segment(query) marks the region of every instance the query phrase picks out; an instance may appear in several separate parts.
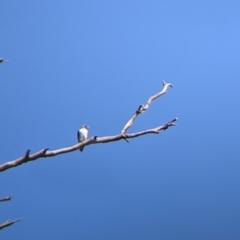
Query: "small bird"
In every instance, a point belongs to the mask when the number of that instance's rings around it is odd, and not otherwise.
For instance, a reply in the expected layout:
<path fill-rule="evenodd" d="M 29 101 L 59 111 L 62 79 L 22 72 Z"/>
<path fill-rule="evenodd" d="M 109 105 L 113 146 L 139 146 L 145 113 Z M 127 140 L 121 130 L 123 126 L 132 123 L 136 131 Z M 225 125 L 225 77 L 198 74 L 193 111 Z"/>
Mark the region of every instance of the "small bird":
<path fill-rule="evenodd" d="M 0 58 L 0 63 L 8 62 L 9 61 L 2 58 Z"/>
<path fill-rule="evenodd" d="M 88 131 L 89 127 L 90 126 L 85 125 L 81 125 L 83 126 L 78 130 L 77 134 L 77 138 L 79 143 L 85 141 L 88 137 L 89 129 Z M 83 151 L 84 147 L 80 147 L 80 149 L 78 149 L 82 152 Z"/>

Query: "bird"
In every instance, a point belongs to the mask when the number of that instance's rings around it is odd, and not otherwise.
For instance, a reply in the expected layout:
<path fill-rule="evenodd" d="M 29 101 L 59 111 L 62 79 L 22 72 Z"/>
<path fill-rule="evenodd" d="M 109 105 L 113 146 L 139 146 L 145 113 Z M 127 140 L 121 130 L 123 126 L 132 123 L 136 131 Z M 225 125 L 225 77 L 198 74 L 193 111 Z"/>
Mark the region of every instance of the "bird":
<path fill-rule="evenodd" d="M 9 61 L 2 58 L 0 58 L 0 63 L 8 62 Z"/>
<path fill-rule="evenodd" d="M 77 138 L 79 143 L 85 141 L 88 137 L 89 130 L 88 130 L 89 128 L 90 127 L 84 124 L 77 132 Z M 84 146 L 83 146 L 78 149 L 82 152 L 84 148 Z"/>

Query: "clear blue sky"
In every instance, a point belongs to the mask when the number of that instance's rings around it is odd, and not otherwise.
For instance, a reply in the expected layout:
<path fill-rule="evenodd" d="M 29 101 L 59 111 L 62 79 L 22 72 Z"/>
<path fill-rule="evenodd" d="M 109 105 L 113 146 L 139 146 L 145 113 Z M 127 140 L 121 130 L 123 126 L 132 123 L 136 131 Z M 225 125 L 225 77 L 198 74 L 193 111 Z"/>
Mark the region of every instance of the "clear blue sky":
<path fill-rule="evenodd" d="M 90 125 L 90 135 L 103 136 L 117 134 L 139 105 L 146 102 L 149 96 L 162 89 L 161 80 L 171 82 L 174 86 L 167 94 L 154 102 L 146 113 L 138 118 L 129 132 L 133 132 L 161 125 L 175 117 L 179 117 L 178 126 L 157 135 L 149 135 L 131 140 L 128 145 L 125 141 L 87 146 L 82 153 L 78 151 L 68 154 L 36 161 L 0 173 L 0 196 L 12 195 L 12 201 L 0 204 L 0 222 L 21 217 L 22 221 L 0 232 L 0 239 L 51 240 L 81 239 L 112 240 L 146 240 L 227 239 L 240 240 L 240 153 L 239 96 L 240 80 L 240 1 L 125 1 L 51 1 L 47 0 L 37 1 L 23 0 L 19 1 L 1 1 L 0 16 L 0 33 L 1 37 L 0 56 L 9 59 L 8 63 L 0 65 L 1 135 L 1 163 L 20 157 L 28 148 L 35 152 L 45 147 L 55 149 L 76 144 L 76 131 L 84 123 Z"/>

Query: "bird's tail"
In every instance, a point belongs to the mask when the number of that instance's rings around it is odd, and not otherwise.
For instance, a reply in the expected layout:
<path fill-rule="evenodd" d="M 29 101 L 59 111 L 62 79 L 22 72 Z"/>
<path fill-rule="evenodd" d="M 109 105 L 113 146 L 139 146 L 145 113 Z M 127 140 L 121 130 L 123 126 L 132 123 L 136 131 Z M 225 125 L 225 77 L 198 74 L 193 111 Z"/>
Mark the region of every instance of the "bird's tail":
<path fill-rule="evenodd" d="M 79 150 L 82 152 L 84 148 L 85 147 L 81 147 Z"/>

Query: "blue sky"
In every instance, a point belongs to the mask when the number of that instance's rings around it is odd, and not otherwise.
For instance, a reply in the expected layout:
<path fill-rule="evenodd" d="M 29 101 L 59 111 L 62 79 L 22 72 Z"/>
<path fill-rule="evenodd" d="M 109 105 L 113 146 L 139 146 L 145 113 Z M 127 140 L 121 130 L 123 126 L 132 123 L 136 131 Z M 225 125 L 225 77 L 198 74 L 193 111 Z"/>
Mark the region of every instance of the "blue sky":
<path fill-rule="evenodd" d="M 68 154 L 36 161 L 0 173 L 1 188 L 0 196 L 12 195 L 12 201 L 0 204 L 0 222 L 21 217 L 22 221 L 0 232 L 1 239 L 57 239 L 61 240 L 70 239 L 195 239 L 240 239 L 240 172 L 239 156 L 240 128 L 238 122 L 239 115 L 240 59 L 240 1 L 233 1 L 53 1 L 24 1 L 2 1 L 0 11 L 1 18 L 0 27 L 1 40 L 0 55 L 10 61 L 0 65 L 1 133 L 1 163 L 20 157 L 28 149 L 34 152 L 46 147 L 55 149 L 76 144 L 76 131 L 84 123 L 90 125 L 90 135 L 104 136 L 118 134 L 137 107 L 162 88 L 161 81 L 171 82 L 174 86 L 167 94 L 153 102 L 149 110 L 138 118 L 129 132 L 134 132 L 158 126 L 175 117 L 179 117 L 178 126 L 156 135 L 149 135 L 132 139 L 128 145 L 125 141 L 87 146 L 82 153 L 78 151 Z"/>

